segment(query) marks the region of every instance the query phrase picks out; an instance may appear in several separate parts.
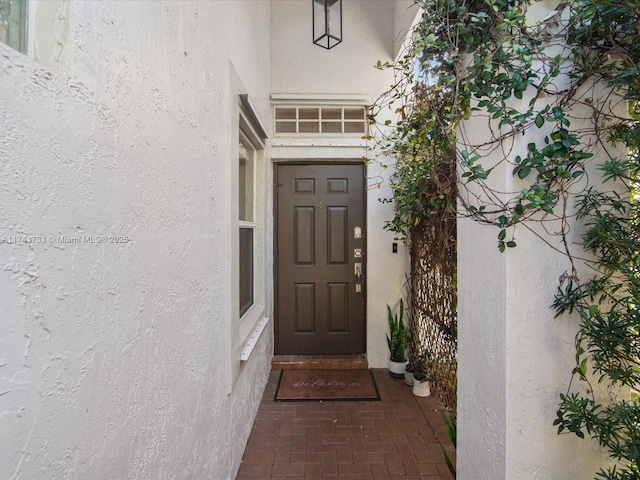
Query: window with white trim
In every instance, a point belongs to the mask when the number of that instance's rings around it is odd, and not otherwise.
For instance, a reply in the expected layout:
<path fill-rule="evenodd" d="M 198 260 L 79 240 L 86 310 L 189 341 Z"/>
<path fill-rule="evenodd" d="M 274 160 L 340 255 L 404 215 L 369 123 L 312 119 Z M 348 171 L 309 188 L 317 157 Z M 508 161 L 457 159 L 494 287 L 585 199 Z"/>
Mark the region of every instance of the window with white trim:
<path fill-rule="evenodd" d="M 244 102 L 240 110 L 237 155 L 237 223 L 238 228 L 236 265 L 237 271 L 237 305 L 239 321 L 238 339 L 241 343 L 250 335 L 264 314 L 264 309 L 266 302 L 266 286 L 265 227 L 266 217 L 264 147 L 264 132 L 248 102 Z"/>
<path fill-rule="evenodd" d="M 244 363 L 250 360 L 253 351 L 269 319 L 269 311 L 271 299 L 269 288 L 266 224 L 268 220 L 267 188 L 268 174 L 265 148 L 267 136 L 264 126 L 247 94 L 240 94 L 235 112 L 237 116 L 234 137 L 230 139 L 229 146 L 233 156 L 229 158 L 232 165 L 230 181 L 232 219 L 235 221 L 232 236 L 231 262 L 232 294 L 230 325 L 230 357 L 231 361 L 230 380 L 230 392 L 241 373 Z"/>
<path fill-rule="evenodd" d="M 367 115 L 366 108 L 361 106 L 316 106 L 306 105 L 304 106 L 278 106 L 274 108 L 275 124 L 275 132 L 279 134 L 328 134 L 332 135 L 339 134 L 351 134 L 360 136 L 367 133 Z"/>

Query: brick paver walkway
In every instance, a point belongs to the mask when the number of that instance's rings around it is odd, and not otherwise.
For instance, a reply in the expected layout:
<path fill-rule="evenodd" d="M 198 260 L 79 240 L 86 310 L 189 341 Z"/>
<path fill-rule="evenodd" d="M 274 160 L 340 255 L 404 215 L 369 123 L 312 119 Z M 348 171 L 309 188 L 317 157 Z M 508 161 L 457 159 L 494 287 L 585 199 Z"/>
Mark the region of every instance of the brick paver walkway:
<path fill-rule="evenodd" d="M 447 449 L 451 458 L 455 461 L 455 455 L 442 418 L 442 406 L 435 397 L 416 398 L 404 381 L 391 379 L 386 370 L 373 370 L 382 401 L 340 402 L 274 402 L 274 397 L 279 371 L 272 371 L 244 456 L 237 480 L 318 479 L 362 480 L 366 479 L 419 480 L 453 480 L 444 461 L 443 447 Z"/>

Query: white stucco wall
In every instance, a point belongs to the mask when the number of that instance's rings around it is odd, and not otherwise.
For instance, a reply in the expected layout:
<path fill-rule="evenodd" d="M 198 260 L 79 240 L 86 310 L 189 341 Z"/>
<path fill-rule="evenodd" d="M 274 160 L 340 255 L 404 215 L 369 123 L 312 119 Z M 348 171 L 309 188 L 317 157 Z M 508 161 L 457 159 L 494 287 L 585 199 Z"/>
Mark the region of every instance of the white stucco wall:
<path fill-rule="evenodd" d="M 420 9 L 414 0 L 393 0 L 394 18 L 393 20 L 394 30 L 393 36 L 394 40 L 394 46 L 393 51 L 394 57 L 397 57 L 405 44 L 405 40 L 407 39 L 407 33 L 412 27 L 422 17 L 418 14 Z"/>
<path fill-rule="evenodd" d="M 533 233 L 524 228 L 516 229 L 517 247 L 501 254 L 497 247 L 497 229 L 462 218 L 458 223 L 458 314 L 459 330 L 458 353 L 458 478 L 465 480 L 487 480 L 521 478 L 564 480 L 591 478 L 601 466 L 608 463 L 606 456 L 592 440 L 581 440 L 573 435 L 558 435 L 553 423 L 559 403 L 559 393 L 566 393 L 575 356 L 574 338 L 577 328 L 577 319 L 571 316 L 554 317 L 555 313 L 551 306 L 559 278 L 570 266 L 568 259 L 547 246 Z M 511 174 L 493 176 L 491 186 L 512 192 Z M 576 247 L 579 243 L 577 227 L 570 239 Z M 560 238 L 550 239 L 554 247 L 561 248 Z M 547 235 L 541 228 L 532 227 L 542 236 Z"/>
<path fill-rule="evenodd" d="M 273 5 L 272 91 L 277 96 L 289 95 L 350 98 L 366 98 L 365 103 L 372 103 L 392 83 L 390 71 L 381 71 L 373 68 L 377 61 L 393 61 L 400 32 L 406 33 L 412 21 L 410 3 L 405 2 L 370 0 L 343 0 L 343 42 L 329 51 L 312 44 L 311 2 L 304 0 L 274 0 Z M 383 230 L 383 223 L 393 217 L 392 205 L 380 203 L 379 199 L 392 196 L 387 181 L 391 169 L 382 169 L 379 163 L 370 163 L 367 170 L 370 188 L 367 197 L 367 261 L 366 265 L 367 291 L 367 356 L 370 367 L 387 367 L 388 355 L 385 334 L 387 330 L 386 303 L 393 305 L 405 294 L 404 284 L 408 263 L 407 251 L 400 244 L 398 253 L 392 253 L 393 234 Z M 374 143 L 358 139 L 348 141 L 309 139 L 287 142 L 274 137 L 273 158 L 317 158 L 360 159 L 365 156 L 372 158 L 376 154 L 366 149 Z"/>
<path fill-rule="evenodd" d="M 33 6 L 30 56 L 23 56 L 0 43 L 0 207 L 0 479 L 180 479 L 234 479 L 266 379 L 273 347 L 271 328 L 267 329 L 249 361 L 242 366 L 230 350 L 234 318 L 232 270 L 236 268 L 232 239 L 237 226 L 232 211 L 231 145 L 237 145 L 236 88 L 231 81 L 231 64 L 262 117 L 269 116 L 270 64 L 270 4 L 262 1 L 131 1 L 123 2 L 59 2 Z M 39 28 L 54 11 L 53 28 Z M 125 243 L 110 243 L 111 236 L 124 237 Z M 232 364 L 239 374 L 232 378 Z"/>
<path fill-rule="evenodd" d="M 458 320 L 459 324 L 458 363 L 458 478 L 462 480 L 490 480 L 505 479 L 568 480 L 593 477 L 599 468 L 609 463 L 606 453 L 591 439 L 581 440 L 573 435 L 558 435 L 553 423 L 559 403 L 559 395 L 567 391 L 574 363 L 575 349 L 574 342 L 578 321 L 574 314 L 555 318 L 551 307 L 561 274 L 572 271 L 569 259 L 554 249 L 563 250 L 561 237 L 548 234 L 560 231 L 560 224 L 549 223 L 549 217 L 544 228 L 534 222 L 528 224 L 532 231 L 522 227 L 515 229 L 517 246 L 499 254 L 497 246 L 498 229 L 461 218 L 458 223 Z M 498 192 L 520 192 L 524 186 L 512 173 L 513 165 L 503 165 L 490 174 L 489 185 Z M 510 152 L 510 158 L 526 154 L 527 144 L 533 141 L 542 143 L 546 131 L 533 127 L 524 134 L 506 138 L 504 151 Z M 490 136 L 486 120 L 475 118 L 461 126 L 472 144 L 484 143 Z M 570 217 L 570 233 L 567 240 L 576 259 L 586 257 L 580 248 L 582 228 Z M 540 2 L 532 4 L 528 19 L 532 24 L 545 16 L 557 2 Z M 571 129 L 580 129 L 580 119 L 590 119 L 589 112 L 573 110 Z M 577 261 L 580 279 L 587 279 L 592 273 Z M 498 158 L 490 155 L 483 165 L 487 171 Z M 590 163 L 590 169 L 602 159 L 601 150 Z M 596 89 L 588 94 L 596 99 L 600 93 Z M 600 176 L 595 171 L 588 177 L 593 181 Z M 568 204 L 569 214 L 574 206 L 573 198 Z M 578 193 L 584 184 L 571 190 Z M 551 244 L 546 246 L 539 236 Z"/>
<path fill-rule="evenodd" d="M 457 225 L 458 251 L 458 363 L 457 464 L 458 478 L 472 480 L 506 479 L 504 458 L 506 454 L 506 410 L 507 406 L 506 375 L 507 354 L 506 327 L 506 257 L 497 251 L 494 230 L 468 220 L 460 220 Z"/>

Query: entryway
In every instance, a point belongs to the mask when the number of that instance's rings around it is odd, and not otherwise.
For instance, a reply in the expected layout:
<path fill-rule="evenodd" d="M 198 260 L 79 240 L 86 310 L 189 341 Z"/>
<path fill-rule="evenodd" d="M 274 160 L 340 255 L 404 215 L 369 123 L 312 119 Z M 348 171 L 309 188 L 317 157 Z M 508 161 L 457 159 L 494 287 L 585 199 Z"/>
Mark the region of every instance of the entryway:
<path fill-rule="evenodd" d="M 310 480 L 314 479 L 407 479 L 454 480 L 445 463 L 444 450 L 455 463 L 455 450 L 448 435 L 443 416 L 444 408 L 435 396 L 417 398 L 403 381 L 391 378 L 386 370 L 373 370 L 382 401 L 298 402 L 275 402 L 274 396 L 280 371 L 272 371 L 247 445 L 237 480 L 264 480 L 285 478 Z"/>
<path fill-rule="evenodd" d="M 364 165 L 360 163 L 278 163 L 275 168 L 275 213 L 276 235 L 275 241 L 276 331 L 276 355 L 338 355 L 361 354 L 365 353 L 365 257 L 365 176 Z"/>

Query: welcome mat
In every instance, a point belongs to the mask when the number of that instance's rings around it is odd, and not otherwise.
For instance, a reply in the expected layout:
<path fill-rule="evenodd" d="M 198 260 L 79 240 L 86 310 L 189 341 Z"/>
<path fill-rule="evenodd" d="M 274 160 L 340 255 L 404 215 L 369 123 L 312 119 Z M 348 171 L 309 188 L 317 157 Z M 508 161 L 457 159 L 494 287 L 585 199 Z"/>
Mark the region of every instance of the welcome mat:
<path fill-rule="evenodd" d="M 274 400 L 279 401 L 335 401 L 346 400 L 350 401 L 373 400 L 381 400 L 372 371 L 364 369 L 358 370 L 282 370 Z"/>

